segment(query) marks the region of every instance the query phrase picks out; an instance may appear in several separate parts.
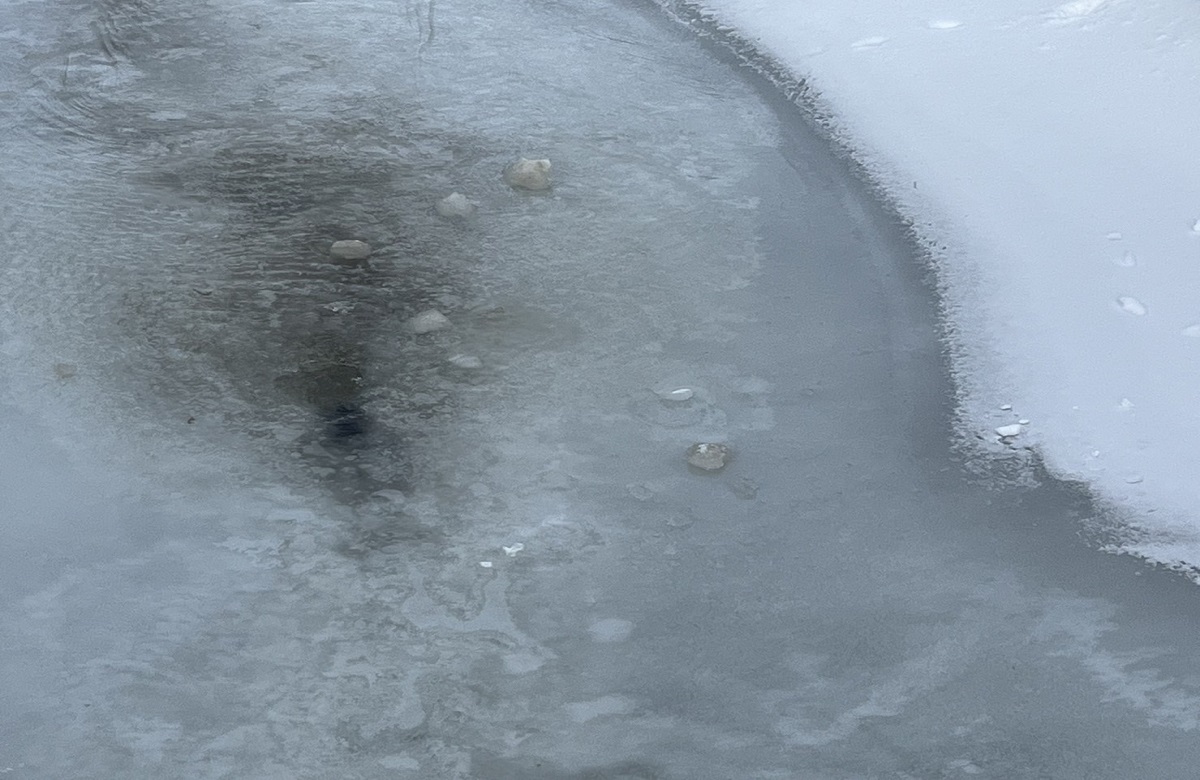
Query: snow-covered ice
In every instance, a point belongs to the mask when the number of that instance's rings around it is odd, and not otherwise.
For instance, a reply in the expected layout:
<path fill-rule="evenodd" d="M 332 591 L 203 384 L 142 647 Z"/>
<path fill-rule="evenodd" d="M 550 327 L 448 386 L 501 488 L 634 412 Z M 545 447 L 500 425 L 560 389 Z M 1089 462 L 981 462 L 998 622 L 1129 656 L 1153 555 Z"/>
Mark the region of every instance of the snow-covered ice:
<path fill-rule="evenodd" d="M 911 222 L 935 261 L 943 296 L 965 435 L 986 426 L 992 398 L 1006 396 L 1039 420 L 1037 431 L 1024 434 L 1053 472 L 1084 480 L 1131 524 L 1126 548 L 1166 562 L 1200 564 L 1200 504 L 1192 468 L 1200 459 L 1200 384 L 1195 378 L 1197 347 L 1193 340 L 1200 288 L 1200 221 L 1200 146 L 1200 16 L 1190 0 L 1164 0 L 1150 4 L 1102 0 L 989 2 L 957 7 L 951 19 L 940 0 L 886 4 L 862 0 L 702 0 L 667 4 L 675 10 L 701 8 L 705 17 L 801 79 L 827 130 L 850 151 Z M 1113 425 L 1112 398 L 1138 396 L 1137 425 Z M 1116 275 L 1094 262 L 1097 253 L 1112 254 L 1098 239 L 1118 243 Z M 1097 447 L 1107 453 L 1098 470 L 1081 455 Z M 1124 477 L 1131 470 L 1145 476 L 1134 490 Z M 1143 321 L 1110 316 L 1113 309 Z M 1159 541 L 1144 546 L 1145 533 Z"/>

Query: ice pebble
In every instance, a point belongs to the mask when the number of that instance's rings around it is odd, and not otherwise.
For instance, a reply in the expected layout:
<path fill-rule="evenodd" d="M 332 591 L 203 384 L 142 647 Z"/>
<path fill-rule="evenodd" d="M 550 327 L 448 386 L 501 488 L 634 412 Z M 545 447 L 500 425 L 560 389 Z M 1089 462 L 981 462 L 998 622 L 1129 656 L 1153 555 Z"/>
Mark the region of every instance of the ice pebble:
<path fill-rule="evenodd" d="M 1118 298 L 1116 302 L 1121 311 L 1137 316 L 1143 316 L 1147 314 L 1147 307 L 1134 297 L 1123 296 Z"/>
<path fill-rule="evenodd" d="M 435 203 L 435 210 L 440 216 L 448 218 L 464 218 L 472 216 L 477 206 L 462 193 L 454 192 Z"/>
<path fill-rule="evenodd" d="M 548 159 L 539 159 L 533 160 L 522 157 L 506 169 L 504 175 L 505 182 L 515 188 L 536 191 L 549 189 L 551 185 L 550 176 L 552 165 Z"/>
<path fill-rule="evenodd" d="M 408 327 L 410 331 L 416 334 L 424 334 L 444 329 L 450 326 L 450 321 L 439 311 L 432 309 L 419 313 L 408 321 Z"/>
<path fill-rule="evenodd" d="M 502 546 L 502 549 L 506 556 L 511 557 L 516 557 L 517 554 L 525 549 L 525 544 L 518 542 L 510 546 Z"/>
<path fill-rule="evenodd" d="M 689 464 L 706 471 L 716 471 L 722 469 L 730 459 L 732 452 L 728 445 L 720 443 L 697 443 L 688 448 L 686 459 Z"/>
<path fill-rule="evenodd" d="M 995 428 L 996 434 L 1003 438 L 1011 438 L 1020 435 L 1022 431 L 1022 427 L 1019 423 L 1002 426 Z"/>
<path fill-rule="evenodd" d="M 365 259 L 371 255 L 373 249 L 366 242 L 359 240 L 340 240 L 333 243 L 330 248 L 330 254 L 337 259 L 346 260 L 360 260 Z"/>

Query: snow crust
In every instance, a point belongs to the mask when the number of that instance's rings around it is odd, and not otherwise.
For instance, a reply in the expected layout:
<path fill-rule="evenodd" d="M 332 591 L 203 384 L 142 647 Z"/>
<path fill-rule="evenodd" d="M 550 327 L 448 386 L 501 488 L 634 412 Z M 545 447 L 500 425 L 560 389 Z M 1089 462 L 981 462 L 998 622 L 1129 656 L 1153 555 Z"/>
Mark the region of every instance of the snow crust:
<path fill-rule="evenodd" d="M 1200 460 L 1200 122 L 1200 17 L 1189 1 L 1081 0 L 1061 4 L 1042 0 L 953 4 L 935 0 L 892 4 L 854 0 L 705 0 L 697 8 L 807 83 L 834 132 L 882 185 L 933 251 L 943 290 L 965 434 L 991 435 L 995 428 L 1028 417 L 1020 442 L 1038 450 L 1054 473 L 1086 481 L 1128 529 L 1120 549 L 1172 564 L 1200 564 L 1200 507 L 1194 471 Z"/>

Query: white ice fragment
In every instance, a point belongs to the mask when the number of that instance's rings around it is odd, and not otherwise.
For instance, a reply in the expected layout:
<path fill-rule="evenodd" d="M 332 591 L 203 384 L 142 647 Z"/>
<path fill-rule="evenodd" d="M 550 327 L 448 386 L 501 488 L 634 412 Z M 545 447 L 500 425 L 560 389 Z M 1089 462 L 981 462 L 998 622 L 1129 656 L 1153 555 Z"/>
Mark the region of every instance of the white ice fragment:
<path fill-rule="evenodd" d="M 1200 235 L 1200 219 L 1197 219 L 1194 223 L 1192 227 L 1192 232 Z"/>
<path fill-rule="evenodd" d="M 1030 424 L 1030 420 L 1022 418 L 1018 420 L 1018 424 L 1024 426 L 1026 426 Z"/>
<path fill-rule="evenodd" d="M 365 259 L 371 255 L 373 249 L 366 242 L 359 240 L 340 240 L 333 243 L 330 248 L 330 254 L 335 258 L 343 260 L 360 260 Z"/>
<path fill-rule="evenodd" d="M 487 560 L 479 562 L 479 566 L 483 568 L 493 568 L 494 562 Z"/>
<path fill-rule="evenodd" d="M 1122 257 L 1113 261 L 1119 266 L 1129 268 L 1136 267 L 1138 264 L 1138 259 L 1135 253 L 1131 251 L 1126 251 Z"/>
<path fill-rule="evenodd" d="M 996 434 L 1003 438 L 1010 438 L 1018 436 L 1022 431 L 1022 425 L 1018 423 L 997 427 L 995 430 Z"/>
<path fill-rule="evenodd" d="M 551 185 L 550 176 L 552 165 L 548 159 L 539 159 L 533 160 L 522 157 L 506 169 L 504 173 L 504 179 L 506 183 L 515 188 L 536 191 L 549 189 Z"/>
<path fill-rule="evenodd" d="M 1012 406 L 1011 404 L 1003 404 L 998 408 L 1002 411 L 1011 411 L 1013 407 Z"/>
<path fill-rule="evenodd" d="M 1055 11 L 1053 15 L 1058 18 L 1063 20 L 1079 18 L 1090 15 L 1101 9 L 1108 4 L 1111 0 L 1073 0 L 1059 6 Z"/>
<path fill-rule="evenodd" d="M 1140 475 L 1131 475 L 1125 478 L 1125 482 L 1128 484 L 1138 484 L 1143 481 L 1143 477 Z"/>
<path fill-rule="evenodd" d="M 510 546 L 502 546 L 502 549 L 506 556 L 511 557 L 516 557 L 517 553 L 522 552 L 525 548 L 523 543 L 518 542 Z"/>
<path fill-rule="evenodd" d="M 448 218 L 464 218 L 472 216 L 477 206 L 462 193 L 454 192 L 435 203 L 435 210 L 440 216 Z"/>
<path fill-rule="evenodd" d="M 683 387 L 664 392 L 659 395 L 663 400 L 677 402 L 681 402 L 689 400 L 694 397 L 694 391 L 690 388 Z"/>
<path fill-rule="evenodd" d="M 1116 302 L 1120 310 L 1136 316 L 1143 316 L 1147 314 L 1147 307 L 1135 298 L 1127 296 L 1120 296 Z"/>
<path fill-rule="evenodd" d="M 1186 327 L 1182 331 L 1182 335 L 1194 338 L 1200 338 L 1200 324 L 1193 324 Z"/>
<path fill-rule="evenodd" d="M 861 39 L 851 44 L 852 48 L 861 50 L 879 47 L 888 42 L 888 38 L 884 36 L 873 36 Z"/>
<path fill-rule="evenodd" d="M 946 30 L 955 29 L 962 26 L 962 22 L 956 20 L 944 19 L 935 19 L 928 22 L 928 26 L 930 29 L 941 30 Z"/>
<path fill-rule="evenodd" d="M 450 321 L 440 312 L 434 309 L 430 309 L 420 313 L 415 316 L 408 321 L 408 327 L 410 331 L 416 334 L 423 334 L 441 330 L 450 326 Z"/>
<path fill-rule="evenodd" d="M 481 359 L 473 355 L 459 354 L 453 354 L 446 361 L 457 367 L 465 369 L 477 369 L 483 366 Z"/>
<path fill-rule="evenodd" d="M 1113 231 L 1105 235 L 1105 239 L 1112 241 L 1118 241 L 1122 239 L 1122 233 Z"/>
<path fill-rule="evenodd" d="M 716 471 L 722 469 L 727 463 L 732 453 L 731 449 L 728 445 L 720 443 L 697 443 L 688 448 L 686 459 L 689 464 L 706 471 Z"/>
<path fill-rule="evenodd" d="M 1134 404 L 1127 398 L 1122 398 L 1118 405 L 1118 409 L 1122 411 L 1130 411 L 1134 408 Z"/>

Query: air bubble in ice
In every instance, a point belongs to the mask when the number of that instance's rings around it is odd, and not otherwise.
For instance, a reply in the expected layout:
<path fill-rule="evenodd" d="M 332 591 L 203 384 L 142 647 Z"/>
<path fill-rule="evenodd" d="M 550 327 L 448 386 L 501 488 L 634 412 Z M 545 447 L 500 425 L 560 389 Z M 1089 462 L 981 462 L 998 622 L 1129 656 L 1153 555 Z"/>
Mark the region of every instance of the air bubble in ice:
<path fill-rule="evenodd" d="M 722 469 L 730 459 L 732 452 L 727 444 L 706 442 L 693 444 L 687 451 L 686 460 L 691 465 L 706 471 L 716 471 Z"/>
<path fill-rule="evenodd" d="M 616 618 L 606 618 L 594 622 L 588 627 L 588 631 L 594 641 L 600 643 L 614 643 L 623 641 L 629 637 L 634 627 L 632 621 Z"/>
<path fill-rule="evenodd" d="M 410 331 L 416 334 L 424 334 L 444 329 L 450 326 L 450 321 L 440 312 L 434 309 L 432 309 L 419 313 L 408 321 L 408 327 Z"/>
<path fill-rule="evenodd" d="M 366 242 L 359 240 L 340 240 L 333 243 L 330 248 L 330 253 L 334 258 L 342 260 L 360 260 L 365 259 L 371 255 L 373 249 Z"/>
<path fill-rule="evenodd" d="M 515 188 L 536 191 L 549 189 L 551 185 L 550 179 L 551 163 L 548 159 L 533 159 L 521 158 L 504 171 L 504 179 L 506 183 Z"/>
<path fill-rule="evenodd" d="M 477 206 L 462 193 L 454 192 L 436 202 L 435 209 L 440 216 L 448 218 L 464 218 L 472 216 Z"/>

